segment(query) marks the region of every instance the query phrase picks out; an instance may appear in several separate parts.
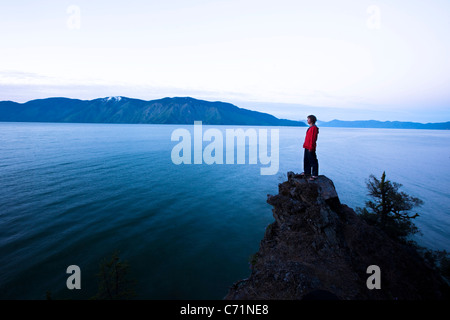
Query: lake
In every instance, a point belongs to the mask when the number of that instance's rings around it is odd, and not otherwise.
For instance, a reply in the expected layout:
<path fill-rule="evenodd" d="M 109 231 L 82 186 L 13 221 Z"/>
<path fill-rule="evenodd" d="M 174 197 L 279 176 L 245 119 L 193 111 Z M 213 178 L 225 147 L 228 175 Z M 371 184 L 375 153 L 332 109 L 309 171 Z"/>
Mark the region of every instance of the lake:
<path fill-rule="evenodd" d="M 288 171 L 302 172 L 303 154 L 302 144 L 307 128 L 289 127 L 203 126 L 203 131 L 213 127 L 223 132 L 228 128 L 279 130 L 279 171 L 273 175 L 261 175 L 261 164 L 174 164 L 171 158 L 172 149 L 178 142 L 170 140 L 175 129 L 184 128 L 191 131 L 193 126 L 181 125 L 22 123 L 0 123 L 0 299 L 45 299 L 48 290 L 54 299 L 87 299 L 96 294 L 99 263 L 117 250 L 120 257 L 129 263 L 130 277 L 136 280 L 136 291 L 138 299 L 222 299 L 235 281 L 245 278 L 250 274 L 248 257 L 257 251 L 267 225 L 273 222 L 271 206 L 266 203 L 267 194 L 276 194 Z M 424 205 L 416 210 L 421 216 L 415 220 L 423 235 L 413 237 L 419 244 L 433 249 L 450 250 L 450 132 L 435 130 L 320 128 L 317 150 L 319 172 L 333 180 L 341 201 L 351 207 L 362 207 L 368 198 L 365 183 L 371 173 L 378 177 L 385 171 L 388 179 L 403 184 L 401 190 L 424 201 Z M 67 290 L 66 285 L 66 267 L 77 264 L 81 270 L 81 290 Z"/>

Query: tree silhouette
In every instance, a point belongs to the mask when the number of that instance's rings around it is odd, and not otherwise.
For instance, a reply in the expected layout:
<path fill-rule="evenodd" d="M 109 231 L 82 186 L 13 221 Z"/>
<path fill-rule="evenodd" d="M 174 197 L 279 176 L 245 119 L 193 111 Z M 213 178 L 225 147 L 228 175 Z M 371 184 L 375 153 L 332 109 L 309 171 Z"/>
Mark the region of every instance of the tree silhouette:
<path fill-rule="evenodd" d="M 423 201 L 418 198 L 409 195 L 398 190 L 403 186 L 401 184 L 387 180 L 384 171 L 380 180 L 371 174 L 366 184 L 368 189 L 368 195 L 374 199 L 365 202 L 366 208 L 357 208 L 356 210 L 369 224 L 378 226 L 386 232 L 390 236 L 399 240 L 406 240 L 407 236 L 417 233 L 418 229 L 411 220 L 419 216 L 418 212 L 409 216 L 409 211 L 415 207 L 423 205 Z"/>
<path fill-rule="evenodd" d="M 104 259 L 100 265 L 100 272 L 97 274 L 99 281 L 98 293 L 92 298 L 98 300 L 113 300 L 128 299 L 132 298 L 136 295 L 134 289 L 135 281 L 128 279 L 129 264 L 120 260 L 117 252 L 115 252 L 109 260 Z"/>

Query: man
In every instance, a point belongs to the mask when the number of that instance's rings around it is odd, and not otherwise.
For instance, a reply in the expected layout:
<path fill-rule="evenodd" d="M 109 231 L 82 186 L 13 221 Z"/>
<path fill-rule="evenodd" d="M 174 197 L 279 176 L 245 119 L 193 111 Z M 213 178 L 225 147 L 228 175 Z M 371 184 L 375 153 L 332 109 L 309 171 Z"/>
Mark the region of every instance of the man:
<path fill-rule="evenodd" d="M 305 140 L 303 145 L 304 151 L 304 171 L 301 175 L 305 176 L 306 175 L 310 175 L 312 176 L 308 179 L 312 181 L 318 178 L 318 162 L 316 154 L 316 143 L 319 131 L 319 128 L 315 125 L 317 118 L 313 115 L 309 115 L 307 118 L 307 122 L 309 126 L 308 131 L 307 129 Z"/>

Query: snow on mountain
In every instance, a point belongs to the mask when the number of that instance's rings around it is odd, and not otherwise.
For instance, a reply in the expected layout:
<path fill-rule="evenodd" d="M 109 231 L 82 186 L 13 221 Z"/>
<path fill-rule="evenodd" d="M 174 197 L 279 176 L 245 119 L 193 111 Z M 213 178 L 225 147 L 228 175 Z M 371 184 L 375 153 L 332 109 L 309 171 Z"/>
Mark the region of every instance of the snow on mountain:
<path fill-rule="evenodd" d="M 108 101 L 113 101 L 117 102 L 121 100 L 123 98 L 120 96 L 112 96 L 104 98 L 105 101 L 110 102 Z"/>

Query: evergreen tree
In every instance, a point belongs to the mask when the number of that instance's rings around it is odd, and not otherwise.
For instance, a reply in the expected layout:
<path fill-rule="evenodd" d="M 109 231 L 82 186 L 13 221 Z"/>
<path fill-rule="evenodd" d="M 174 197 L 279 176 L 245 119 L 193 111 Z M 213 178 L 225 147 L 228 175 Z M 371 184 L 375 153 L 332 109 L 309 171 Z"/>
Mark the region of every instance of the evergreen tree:
<path fill-rule="evenodd" d="M 366 207 L 362 209 L 358 207 L 356 211 L 370 224 L 377 226 L 384 230 L 387 234 L 396 239 L 405 241 L 407 236 L 418 232 L 417 228 L 411 220 L 419 216 L 417 212 L 411 216 L 409 212 L 412 208 L 423 205 L 423 201 L 418 198 L 409 195 L 399 191 L 401 184 L 387 180 L 385 172 L 383 172 L 381 180 L 377 179 L 374 175 L 370 175 L 369 179 L 367 182 L 368 194 L 373 200 L 366 201 Z"/>
<path fill-rule="evenodd" d="M 98 294 L 92 298 L 94 299 L 105 300 L 113 300 L 128 299 L 132 298 L 136 295 L 134 289 L 135 281 L 128 279 L 129 264 L 120 260 L 117 251 L 112 256 L 110 260 L 103 260 L 100 266 L 100 271 L 98 275 L 99 281 Z"/>

